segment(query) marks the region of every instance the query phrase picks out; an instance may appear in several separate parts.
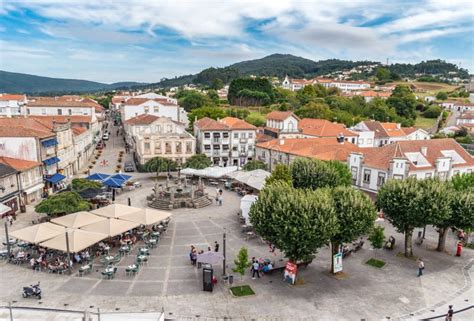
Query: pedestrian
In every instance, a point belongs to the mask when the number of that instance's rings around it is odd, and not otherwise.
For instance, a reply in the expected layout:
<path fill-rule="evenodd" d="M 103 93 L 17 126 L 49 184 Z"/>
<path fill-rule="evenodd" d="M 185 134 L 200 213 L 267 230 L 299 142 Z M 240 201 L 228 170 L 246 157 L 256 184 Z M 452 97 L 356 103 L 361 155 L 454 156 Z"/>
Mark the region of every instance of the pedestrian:
<path fill-rule="evenodd" d="M 222 206 L 223 200 L 223 198 L 221 194 L 220 196 L 219 194 L 218 199 L 219 206 Z"/>
<path fill-rule="evenodd" d="M 215 242 L 214 251 L 217 252 L 219 251 L 219 244 L 216 240 Z"/>
<path fill-rule="evenodd" d="M 197 258 L 197 252 L 195 248 L 194 248 L 191 254 L 192 261 L 192 265 L 196 266 Z"/>
<path fill-rule="evenodd" d="M 11 227 L 13 223 L 13 217 L 10 213 L 7 217 L 7 219 L 10 224 Z"/>
<path fill-rule="evenodd" d="M 252 279 L 255 279 L 255 273 L 259 279 L 260 277 L 260 272 L 259 274 L 260 265 L 257 260 L 254 260 L 252 266 L 252 271 L 253 271 L 252 275 Z"/>
<path fill-rule="evenodd" d="M 210 252 L 212 251 L 211 246 L 208 246 L 208 247 L 207 251 Z"/>
<path fill-rule="evenodd" d="M 189 254 L 189 258 L 192 265 L 193 263 L 193 255 L 194 247 L 192 244 L 191 247 Z"/>
<path fill-rule="evenodd" d="M 422 276 L 423 275 L 423 271 L 425 267 L 423 260 L 420 257 L 418 260 L 418 277 Z"/>
<path fill-rule="evenodd" d="M 445 320 L 448 321 L 452 321 L 453 315 L 454 314 L 453 305 L 449 305 L 448 313 L 447 314 Z"/>
<path fill-rule="evenodd" d="M 216 204 L 218 204 L 219 198 L 219 190 L 220 189 L 216 188 L 216 194 L 215 198 Z"/>

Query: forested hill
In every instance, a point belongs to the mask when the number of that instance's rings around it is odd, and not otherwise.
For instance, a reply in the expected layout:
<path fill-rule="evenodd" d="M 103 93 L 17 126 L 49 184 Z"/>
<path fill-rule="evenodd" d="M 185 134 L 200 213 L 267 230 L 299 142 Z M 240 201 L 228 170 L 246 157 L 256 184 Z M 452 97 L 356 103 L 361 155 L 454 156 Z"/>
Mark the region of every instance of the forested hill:
<path fill-rule="evenodd" d="M 36 94 L 41 93 L 65 93 L 86 92 L 90 92 L 102 90 L 109 90 L 121 88 L 128 88 L 133 86 L 142 85 L 142 84 L 135 82 L 123 82 L 111 84 L 102 83 L 84 80 L 72 79 L 66 79 L 45 77 L 26 74 L 3 71 L 0 71 L 0 92 Z"/>
<path fill-rule="evenodd" d="M 358 66 L 380 64 L 379 62 L 363 61 L 353 61 L 333 59 L 316 61 L 287 54 L 274 54 L 263 58 L 239 62 L 223 68 L 208 68 L 195 75 L 189 75 L 167 79 L 155 84 L 150 85 L 154 87 L 163 87 L 180 86 L 192 83 L 199 85 L 210 86 L 217 79 L 221 79 L 224 83 L 228 83 L 233 79 L 249 75 L 274 77 L 275 76 L 281 78 L 286 75 L 297 78 L 320 76 L 340 71 L 349 70 Z M 424 61 L 417 64 L 393 64 L 387 67 L 392 72 L 402 77 L 414 77 L 418 74 L 435 75 L 446 75 L 450 73 L 454 73 L 461 78 L 465 79 L 469 77 L 467 70 L 459 68 L 455 65 L 441 60 L 433 60 L 429 61 Z M 367 77 L 369 74 L 362 74 L 361 77 Z"/>

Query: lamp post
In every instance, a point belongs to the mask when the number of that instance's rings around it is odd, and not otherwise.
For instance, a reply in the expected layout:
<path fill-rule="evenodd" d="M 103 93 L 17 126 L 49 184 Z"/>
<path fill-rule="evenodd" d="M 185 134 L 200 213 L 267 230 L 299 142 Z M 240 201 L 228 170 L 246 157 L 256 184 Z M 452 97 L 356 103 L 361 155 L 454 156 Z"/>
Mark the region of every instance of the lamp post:
<path fill-rule="evenodd" d="M 223 258 L 224 256 L 223 263 L 223 274 L 225 277 L 226 273 L 226 242 L 226 230 L 224 227 L 223 240 Z"/>

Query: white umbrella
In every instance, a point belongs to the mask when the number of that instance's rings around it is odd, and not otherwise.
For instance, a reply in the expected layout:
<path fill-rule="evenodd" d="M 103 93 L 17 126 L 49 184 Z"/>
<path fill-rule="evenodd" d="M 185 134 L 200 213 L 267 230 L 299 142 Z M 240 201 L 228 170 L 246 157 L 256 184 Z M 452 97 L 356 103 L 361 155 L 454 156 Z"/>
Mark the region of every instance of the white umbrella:
<path fill-rule="evenodd" d="M 107 217 L 112 218 L 119 218 L 119 217 L 124 215 L 141 211 L 143 209 L 139 208 L 133 207 L 120 204 L 113 204 L 91 211 L 91 213 L 98 215 Z"/>
<path fill-rule="evenodd" d="M 119 220 L 124 220 L 134 222 L 145 225 L 151 225 L 159 222 L 165 220 L 171 216 L 171 213 L 159 210 L 150 209 L 146 208 L 139 211 L 141 212 L 136 212 L 120 216 Z"/>
<path fill-rule="evenodd" d="M 80 212 L 74 213 L 53 219 L 50 221 L 53 223 L 72 228 L 79 228 L 83 226 L 87 225 L 108 219 L 102 216 L 95 215 L 89 212 L 82 211 Z"/>
<path fill-rule="evenodd" d="M 208 264 L 217 264 L 224 260 L 224 256 L 221 254 L 217 252 L 210 251 L 208 252 L 207 252 L 200 254 L 197 255 L 197 262 Z"/>
<path fill-rule="evenodd" d="M 2 215 L 10 211 L 11 209 L 11 208 L 1 203 L 0 204 L 0 215 Z"/>
<path fill-rule="evenodd" d="M 55 237 L 65 232 L 65 227 L 59 225 L 53 224 L 49 222 L 44 223 L 38 224 L 21 229 L 16 231 L 10 232 L 10 236 L 27 242 L 36 244 L 47 240 Z"/>
<path fill-rule="evenodd" d="M 48 248 L 59 250 L 63 252 L 67 252 L 66 235 L 67 230 L 69 245 L 69 251 L 72 253 L 81 251 L 86 248 L 108 237 L 106 234 L 96 233 L 85 231 L 78 229 L 67 229 L 63 228 L 63 233 L 47 241 L 40 243 L 41 246 Z"/>

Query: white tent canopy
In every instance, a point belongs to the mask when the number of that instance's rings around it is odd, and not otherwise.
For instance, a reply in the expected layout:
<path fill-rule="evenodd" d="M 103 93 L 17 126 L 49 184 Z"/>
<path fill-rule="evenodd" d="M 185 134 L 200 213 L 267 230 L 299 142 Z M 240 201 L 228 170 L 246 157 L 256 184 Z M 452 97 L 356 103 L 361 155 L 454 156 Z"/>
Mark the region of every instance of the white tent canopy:
<path fill-rule="evenodd" d="M 244 184 L 257 190 L 261 190 L 264 187 L 266 178 L 272 174 L 267 171 L 260 169 L 250 171 L 237 171 L 230 174 L 228 176 Z"/>
<path fill-rule="evenodd" d="M 91 213 L 101 216 L 103 216 L 111 218 L 118 218 L 124 215 L 141 211 L 143 209 L 139 208 L 133 207 L 120 204 L 112 204 L 107 206 L 91 211 Z"/>
<path fill-rule="evenodd" d="M 38 224 L 21 229 L 16 231 L 10 232 L 10 236 L 27 242 L 36 244 L 47 240 L 55 237 L 65 232 L 65 227 L 47 222 Z"/>
<path fill-rule="evenodd" d="M 0 203 L 0 215 L 2 215 L 12 210 L 11 209 L 11 208 L 7 206 L 2 203 Z"/>
<path fill-rule="evenodd" d="M 74 213 L 59 217 L 51 220 L 52 223 L 58 224 L 66 227 L 73 228 L 79 228 L 86 225 L 106 220 L 108 218 L 101 216 L 95 215 L 88 212 L 82 211 L 80 212 Z"/>
<path fill-rule="evenodd" d="M 85 231 L 78 229 L 66 229 L 62 228 L 64 232 L 57 236 L 47 241 L 41 243 L 40 245 L 44 247 L 59 250 L 63 252 L 67 252 L 66 233 L 68 234 L 69 247 L 69 251 L 72 253 L 81 251 L 86 248 L 91 246 L 108 237 L 106 234 L 96 233 Z"/>
<path fill-rule="evenodd" d="M 246 195 L 241 199 L 240 208 L 242 216 L 245 220 L 245 224 L 247 225 L 251 225 L 249 218 L 249 214 L 251 206 L 257 199 L 258 197 L 255 195 Z"/>
<path fill-rule="evenodd" d="M 186 168 L 182 170 L 181 169 L 181 174 L 186 175 L 192 175 L 201 177 L 216 178 L 220 178 L 228 175 L 238 170 L 238 166 L 231 166 L 223 167 L 213 166 L 215 167 L 210 167 L 203 169 L 197 170 L 199 169 Z"/>
<path fill-rule="evenodd" d="M 81 227 L 81 230 L 98 233 L 104 234 L 110 237 L 114 236 L 119 235 L 136 227 L 140 225 L 140 223 L 133 222 L 119 219 L 110 218 L 103 221 L 100 221 Z"/>
<path fill-rule="evenodd" d="M 149 225 L 157 223 L 161 221 L 165 220 L 171 216 L 171 213 L 159 210 L 144 208 L 140 212 L 136 212 L 120 216 L 120 220 L 125 220 L 145 225 Z"/>

